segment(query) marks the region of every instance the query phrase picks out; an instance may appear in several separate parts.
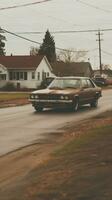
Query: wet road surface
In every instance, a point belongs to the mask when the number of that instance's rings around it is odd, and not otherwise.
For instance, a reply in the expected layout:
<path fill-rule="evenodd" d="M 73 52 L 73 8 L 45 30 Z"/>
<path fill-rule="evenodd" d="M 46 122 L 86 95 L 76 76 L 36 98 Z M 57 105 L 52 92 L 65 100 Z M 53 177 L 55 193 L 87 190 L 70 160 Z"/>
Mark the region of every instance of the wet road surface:
<path fill-rule="evenodd" d="M 4 108 L 0 109 L 0 156 L 4 155 L 10 152 L 25 146 L 38 142 L 42 139 L 49 137 L 50 137 L 51 134 L 55 132 L 59 132 L 63 131 L 62 128 L 73 122 L 75 123 L 81 120 L 83 120 L 89 118 L 105 111 L 108 110 L 112 109 L 112 90 L 107 90 L 103 91 L 103 96 L 99 101 L 99 107 L 94 109 L 89 106 L 84 106 L 76 113 L 71 112 L 71 111 L 64 110 L 58 111 L 60 110 L 44 110 L 43 112 L 39 113 L 35 112 L 32 106 L 31 105 L 19 106 L 21 107 Z M 50 135 L 48 134 L 51 133 Z"/>

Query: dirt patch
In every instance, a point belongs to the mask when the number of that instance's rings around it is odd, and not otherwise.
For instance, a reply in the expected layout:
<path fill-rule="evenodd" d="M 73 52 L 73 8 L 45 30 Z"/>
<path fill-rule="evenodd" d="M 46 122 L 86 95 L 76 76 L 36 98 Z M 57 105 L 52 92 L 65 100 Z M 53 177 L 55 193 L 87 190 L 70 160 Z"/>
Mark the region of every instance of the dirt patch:
<path fill-rule="evenodd" d="M 28 99 L 24 98 L 22 99 L 16 99 L 4 100 L 0 100 L 0 108 L 8 107 L 21 106 L 22 105 L 29 104 L 29 103 Z"/>
<path fill-rule="evenodd" d="M 12 153 L 6 156 L 0 157 L 0 196 L 2 200 L 58 200 L 108 200 L 112 199 L 112 193 L 111 186 L 112 178 L 111 174 L 112 168 L 112 159 L 111 155 L 112 149 L 112 112 L 107 112 L 95 117 L 91 120 L 83 121 L 76 125 L 71 124 L 71 125 L 65 128 L 65 130 L 61 136 L 54 134 L 53 139 L 48 141 L 44 141 Z"/>

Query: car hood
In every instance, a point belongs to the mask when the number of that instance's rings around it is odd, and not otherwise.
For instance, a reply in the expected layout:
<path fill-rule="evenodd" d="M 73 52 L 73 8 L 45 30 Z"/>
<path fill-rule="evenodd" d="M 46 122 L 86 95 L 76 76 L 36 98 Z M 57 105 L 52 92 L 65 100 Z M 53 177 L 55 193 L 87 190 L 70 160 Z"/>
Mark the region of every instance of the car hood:
<path fill-rule="evenodd" d="M 48 89 L 37 90 L 31 93 L 34 94 L 47 94 L 45 95 L 50 94 L 62 94 L 67 95 L 77 93 L 79 92 L 79 89 L 70 89 L 72 88 L 68 89 L 52 89 L 46 88 Z"/>

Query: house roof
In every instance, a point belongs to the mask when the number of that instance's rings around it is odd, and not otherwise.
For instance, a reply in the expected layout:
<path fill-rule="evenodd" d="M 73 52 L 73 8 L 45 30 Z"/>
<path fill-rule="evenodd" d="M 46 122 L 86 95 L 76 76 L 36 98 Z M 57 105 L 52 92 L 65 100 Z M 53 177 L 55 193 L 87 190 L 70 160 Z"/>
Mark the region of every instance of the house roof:
<path fill-rule="evenodd" d="M 8 69 L 36 69 L 40 63 L 44 56 L 39 55 L 33 56 L 28 55 L 26 56 L 22 55 L 24 56 L 0 56 L 0 64 L 1 64 L 7 68 Z"/>
<path fill-rule="evenodd" d="M 92 72 L 92 68 L 89 62 L 79 62 L 65 63 L 62 61 L 58 61 L 54 63 L 51 63 L 53 71 L 56 76 L 79 76 L 84 74 L 88 71 L 86 70 L 89 70 L 91 74 Z"/>

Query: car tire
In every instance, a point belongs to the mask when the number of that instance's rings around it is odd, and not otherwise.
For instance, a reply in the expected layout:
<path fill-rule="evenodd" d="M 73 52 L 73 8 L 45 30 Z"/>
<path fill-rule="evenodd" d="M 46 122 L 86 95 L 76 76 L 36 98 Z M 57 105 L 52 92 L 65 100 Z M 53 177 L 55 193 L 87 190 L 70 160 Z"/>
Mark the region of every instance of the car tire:
<path fill-rule="evenodd" d="M 98 107 L 98 99 L 95 99 L 90 105 L 90 106 L 96 108 L 94 107 Z"/>
<path fill-rule="evenodd" d="M 74 112 L 77 112 L 79 108 L 79 102 L 78 98 L 74 100 L 72 108 Z"/>
<path fill-rule="evenodd" d="M 41 112 L 43 109 L 43 108 L 38 106 L 34 106 L 34 107 L 37 112 Z"/>

